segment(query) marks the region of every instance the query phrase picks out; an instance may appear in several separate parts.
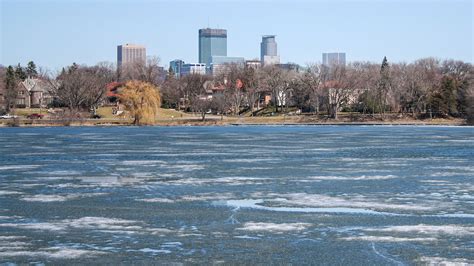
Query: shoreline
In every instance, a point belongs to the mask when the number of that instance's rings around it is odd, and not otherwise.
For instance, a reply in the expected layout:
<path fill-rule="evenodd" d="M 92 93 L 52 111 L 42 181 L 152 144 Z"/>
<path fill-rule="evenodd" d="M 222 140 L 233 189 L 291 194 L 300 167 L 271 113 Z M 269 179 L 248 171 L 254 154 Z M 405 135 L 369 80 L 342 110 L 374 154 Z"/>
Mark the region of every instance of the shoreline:
<path fill-rule="evenodd" d="M 242 119 L 231 119 L 227 120 L 207 119 L 205 121 L 195 120 L 174 120 L 164 121 L 162 120 L 153 125 L 142 125 L 145 126 L 453 126 L 474 126 L 469 124 L 463 120 L 453 120 L 431 121 L 415 120 L 409 121 L 405 120 L 395 121 L 367 121 L 361 122 L 339 121 L 316 122 L 308 121 L 267 121 L 263 122 L 257 121 L 242 121 Z M 99 127 L 136 126 L 127 121 L 72 121 L 64 122 L 41 120 L 29 121 L 19 121 L 15 122 L 10 120 L 11 121 L 0 121 L 0 128 L 15 127 L 26 127 L 30 128 L 39 127 Z"/>

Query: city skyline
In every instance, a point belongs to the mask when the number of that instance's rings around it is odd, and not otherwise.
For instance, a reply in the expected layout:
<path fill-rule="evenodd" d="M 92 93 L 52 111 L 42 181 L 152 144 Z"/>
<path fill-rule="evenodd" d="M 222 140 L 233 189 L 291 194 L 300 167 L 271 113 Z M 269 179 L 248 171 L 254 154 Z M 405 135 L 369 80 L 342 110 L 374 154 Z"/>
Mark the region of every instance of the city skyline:
<path fill-rule="evenodd" d="M 348 53 L 347 61 L 363 61 L 380 62 L 385 55 L 392 62 L 407 62 L 426 57 L 462 60 L 472 63 L 472 3 L 468 1 L 420 1 L 410 2 L 402 0 L 390 3 L 348 1 L 333 3 L 322 1 L 311 2 L 299 1 L 295 4 L 287 1 L 279 1 L 270 7 L 266 2 L 245 1 L 245 6 L 238 2 L 217 3 L 210 1 L 188 2 L 140 1 L 135 5 L 130 1 L 119 1 L 119 6 L 110 1 L 86 1 L 65 3 L 58 1 L 19 1 L 3 0 L 1 4 L 2 36 L 0 64 L 7 65 L 26 64 L 30 59 L 41 65 L 54 70 L 73 63 L 92 65 L 104 61 L 116 63 L 115 47 L 122 43 L 138 43 L 147 46 L 147 55 L 159 57 L 163 66 L 168 66 L 168 62 L 178 58 L 188 62 L 198 62 L 198 45 L 196 41 L 196 31 L 201 28 L 222 28 L 228 31 L 227 48 L 230 54 L 250 60 L 259 58 L 261 36 L 268 34 L 278 35 L 278 51 L 281 63 L 292 62 L 304 65 L 308 63 L 321 62 L 321 53 L 342 51 Z M 130 21 L 103 17 L 104 13 L 118 13 L 126 9 L 130 11 L 127 15 Z M 229 11 L 245 14 L 245 19 L 237 19 L 229 16 Z M 25 32 L 18 29 L 32 25 L 34 20 L 38 29 Z M 178 11 L 182 13 L 179 20 L 170 19 Z"/>

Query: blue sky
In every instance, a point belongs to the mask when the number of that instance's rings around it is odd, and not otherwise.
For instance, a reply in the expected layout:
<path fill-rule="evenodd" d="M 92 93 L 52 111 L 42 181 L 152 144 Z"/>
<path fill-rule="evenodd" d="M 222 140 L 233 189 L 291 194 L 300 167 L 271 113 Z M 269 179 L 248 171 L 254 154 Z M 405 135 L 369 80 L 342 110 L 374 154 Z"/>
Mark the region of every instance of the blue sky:
<path fill-rule="evenodd" d="M 381 62 L 384 55 L 392 62 L 410 62 L 419 58 L 433 56 L 441 59 L 450 58 L 473 62 L 473 5 L 471 0 L 422 0 L 322 1 L 282 0 L 276 1 L 264 0 L 218 1 L 84 0 L 1 0 L 1 47 L 0 64 L 7 65 L 20 63 L 24 65 L 31 60 L 54 71 L 73 62 L 92 65 L 102 61 L 116 62 L 116 45 L 124 43 L 145 44 L 148 56 L 159 56 L 162 65 L 167 66 L 170 60 L 180 58 L 188 62 L 198 62 L 198 29 L 209 26 L 228 29 L 228 56 L 241 56 L 250 59 L 259 57 L 261 35 L 277 34 L 278 51 L 283 62 L 295 62 L 303 65 L 321 61 L 321 52 L 346 51 L 348 61 L 368 61 Z"/>

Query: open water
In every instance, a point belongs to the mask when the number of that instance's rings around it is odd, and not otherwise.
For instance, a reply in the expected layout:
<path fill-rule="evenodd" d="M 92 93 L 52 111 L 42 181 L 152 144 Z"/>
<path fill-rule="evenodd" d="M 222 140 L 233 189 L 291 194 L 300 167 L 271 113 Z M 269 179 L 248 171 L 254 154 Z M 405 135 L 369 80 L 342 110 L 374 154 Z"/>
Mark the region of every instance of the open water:
<path fill-rule="evenodd" d="M 0 128 L 0 263 L 89 264 L 173 263 L 196 264 L 224 263 L 229 264 L 279 264 L 402 265 L 447 263 L 474 264 L 474 127 L 352 126 L 233 126 L 227 127 L 130 127 Z"/>

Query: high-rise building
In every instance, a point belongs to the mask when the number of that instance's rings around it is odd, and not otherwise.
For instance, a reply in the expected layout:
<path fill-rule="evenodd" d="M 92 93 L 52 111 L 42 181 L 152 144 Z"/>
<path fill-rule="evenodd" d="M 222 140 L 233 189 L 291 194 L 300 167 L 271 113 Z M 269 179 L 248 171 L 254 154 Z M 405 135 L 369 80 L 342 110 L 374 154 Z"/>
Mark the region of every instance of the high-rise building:
<path fill-rule="evenodd" d="M 124 44 L 126 45 L 121 45 L 117 46 L 117 64 L 119 67 L 132 63 L 140 62 L 141 63 L 145 63 L 146 61 L 146 49 L 145 47 L 141 45 L 129 44 Z"/>
<path fill-rule="evenodd" d="M 206 64 L 207 67 L 210 67 L 212 56 L 227 56 L 227 30 L 223 29 L 214 29 L 207 28 L 199 30 L 199 63 Z"/>
<path fill-rule="evenodd" d="M 184 64 L 181 69 L 180 76 L 183 77 L 190 74 L 194 74 L 205 75 L 206 73 L 206 65 L 204 64 L 198 63 L 196 64 Z"/>
<path fill-rule="evenodd" d="M 261 50 L 261 62 L 263 66 L 267 65 L 278 64 L 280 63 L 280 57 L 278 56 L 277 49 L 277 44 L 275 40 L 275 35 L 264 35 L 263 37 L 262 35 Z"/>
<path fill-rule="evenodd" d="M 245 66 L 245 59 L 242 57 L 238 57 L 218 56 L 212 56 L 211 59 L 211 65 L 209 70 L 208 73 L 211 74 L 215 76 L 221 73 L 226 70 L 229 65 L 235 65 L 241 67 Z"/>
<path fill-rule="evenodd" d="M 246 66 L 247 67 L 255 69 L 259 69 L 261 66 L 262 65 L 260 60 L 256 59 L 254 60 L 246 60 L 245 64 Z"/>
<path fill-rule="evenodd" d="M 346 54 L 344 53 L 335 52 L 333 53 L 323 53 L 322 56 L 323 61 L 323 65 L 328 66 L 341 65 L 345 65 L 346 63 Z"/>
<path fill-rule="evenodd" d="M 185 63 L 183 60 L 177 59 L 176 60 L 170 61 L 170 67 L 174 74 L 176 78 L 180 78 L 181 73 L 182 69 L 182 68 Z"/>

